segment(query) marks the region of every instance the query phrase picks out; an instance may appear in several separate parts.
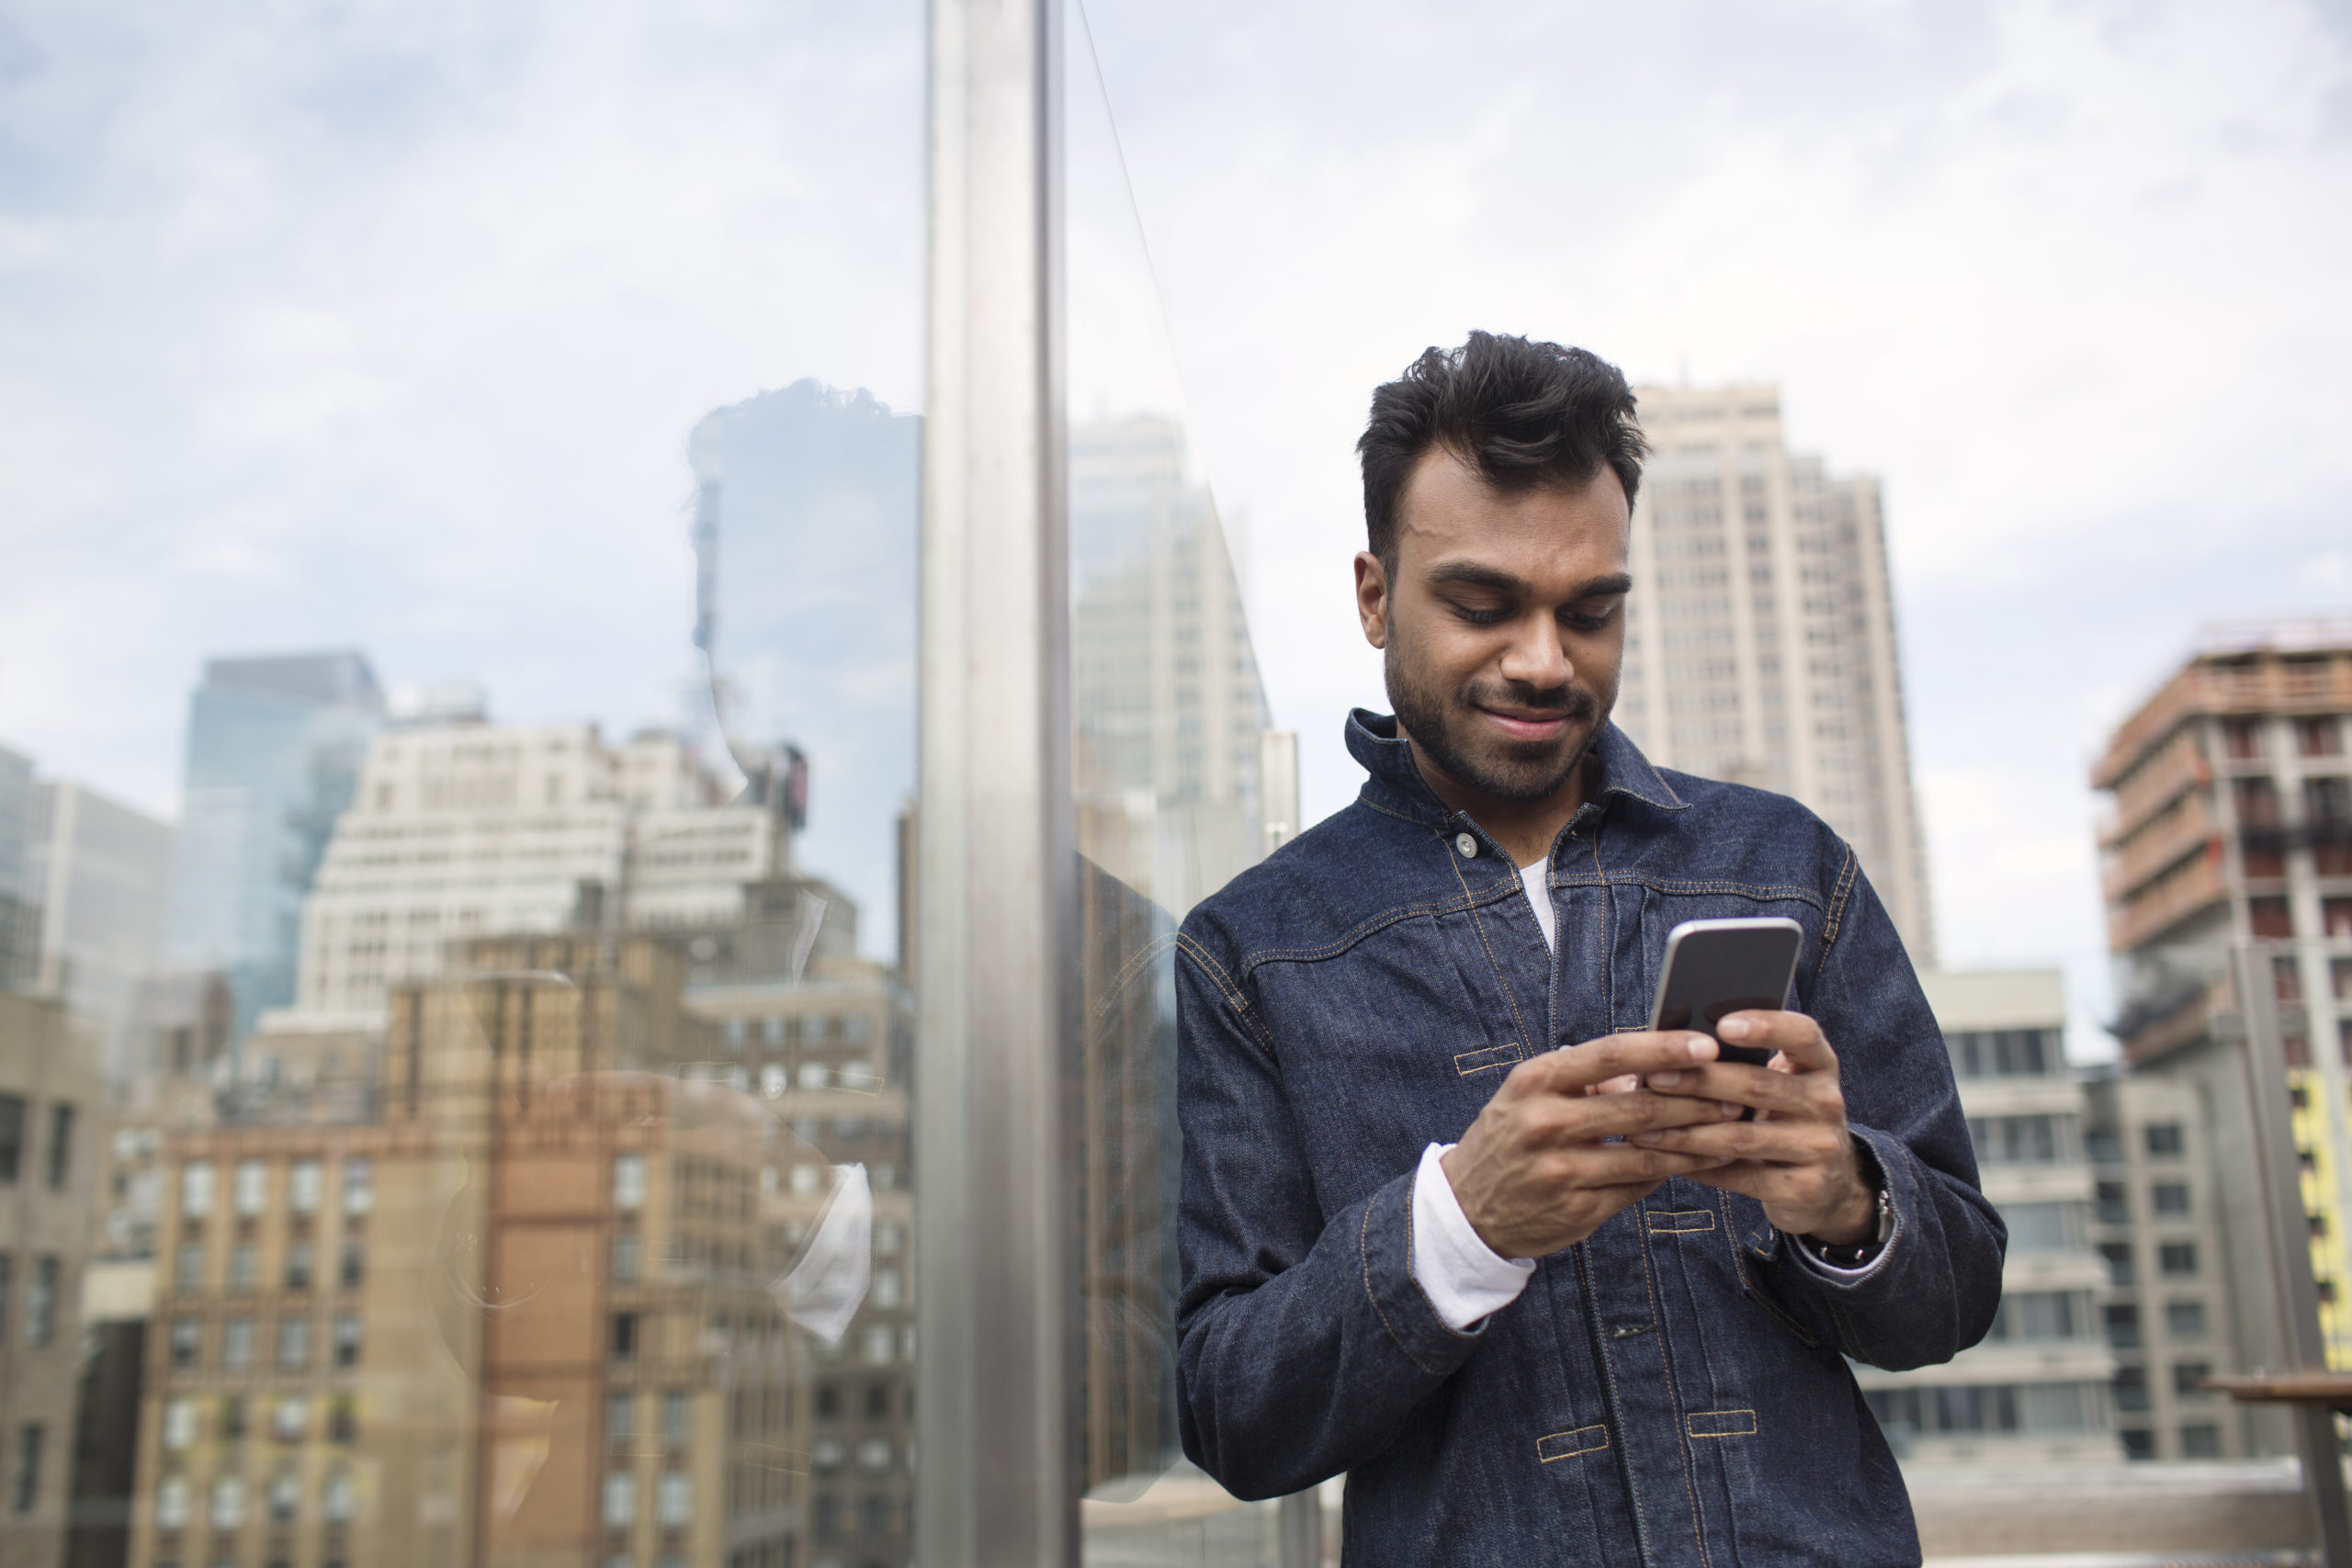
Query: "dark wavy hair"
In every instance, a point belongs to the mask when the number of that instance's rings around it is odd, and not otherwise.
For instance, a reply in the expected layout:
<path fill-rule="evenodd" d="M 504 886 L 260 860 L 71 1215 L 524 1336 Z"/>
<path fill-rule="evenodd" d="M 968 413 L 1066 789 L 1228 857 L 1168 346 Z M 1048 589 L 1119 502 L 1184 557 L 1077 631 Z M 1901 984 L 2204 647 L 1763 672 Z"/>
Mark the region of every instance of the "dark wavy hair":
<path fill-rule="evenodd" d="M 1415 466 L 1431 447 L 1443 447 L 1474 463 L 1487 483 L 1507 493 L 1546 484 L 1578 489 L 1594 479 L 1604 462 L 1616 472 L 1630 505 L 1636 494 L 1647 446 L 1635 419 L 1636 400 L 1620 369 L 1584 349 L 1475 331 L 1459 349 L 1427 349 L 1399 378 L 1374 389 L 1368 425 L 1359 442 L 1369 548 L 1392 573 L 1396 566 L 1398 502 Z"/>

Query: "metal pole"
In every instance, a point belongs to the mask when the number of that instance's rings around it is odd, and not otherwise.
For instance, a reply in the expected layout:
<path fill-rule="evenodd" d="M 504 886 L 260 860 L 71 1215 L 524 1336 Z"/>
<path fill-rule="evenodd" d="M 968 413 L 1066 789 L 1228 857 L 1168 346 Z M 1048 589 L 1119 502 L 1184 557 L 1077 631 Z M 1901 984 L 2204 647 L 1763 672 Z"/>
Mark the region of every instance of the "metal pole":
<path fill-rule="evenodd" d="M 1068 558 L 1062 400 L 1059 0 L 933 0 L 930 11 L 930 274 L 923 507 L 917 976 L 918 1552 L 926 1568 L 1055 1568 L 1078 1562 L 1074 1207 L 1069 1171 L 1076 1083 L 1066 1058 L 1076 1032 L 1075 852 L 1069 743 Z"/>
<path fill-rule="evenodd" d="M 1322 1509 L 1318 1487 L 1312 1487 L 1280 1498 L 1278 1518 L 1281 1568 L 1321 1568 L 1325 1561 Z"/>
<path fill-rule="evenodd" d="M 2273 1262 L 2273 1281 L 2282 1350 L 2294 1361 L 2290 1371 L 2325 1370 L 2326 1357 L 2316 1284 L 2311 1264 L 2309 1219 L 2302 1201 L 2301 1161 L 2293 1139 L 2284 1054 L 2273 974 L 2273 951 L 2267 943 L 2244 943 L 2235 952 L 2246 1083 Z M 2298 1404 L 2293 1410 L 2306 1486 L 2326 1563 L 2352 1568 L 2352 1513 L 2347 1502 L 2334 1413 L 2325 1407 Z"/>

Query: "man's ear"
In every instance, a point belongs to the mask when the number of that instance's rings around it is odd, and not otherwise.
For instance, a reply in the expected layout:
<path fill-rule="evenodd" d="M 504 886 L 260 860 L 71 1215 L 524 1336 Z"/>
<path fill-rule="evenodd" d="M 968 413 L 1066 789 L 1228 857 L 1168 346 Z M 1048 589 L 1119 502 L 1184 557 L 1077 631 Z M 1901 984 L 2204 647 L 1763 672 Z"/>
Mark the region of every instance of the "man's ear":
<path fill-rule="evenodd" d="M 1355 595 L 1363 634 L 1373 648 L 1385 649 L 1388 633 L 1389 610 L 1388 598 L 1389 587 L 1386 571 L 1379 558 L 1370 552 L 1360 552 L 1354 557 Z"/>

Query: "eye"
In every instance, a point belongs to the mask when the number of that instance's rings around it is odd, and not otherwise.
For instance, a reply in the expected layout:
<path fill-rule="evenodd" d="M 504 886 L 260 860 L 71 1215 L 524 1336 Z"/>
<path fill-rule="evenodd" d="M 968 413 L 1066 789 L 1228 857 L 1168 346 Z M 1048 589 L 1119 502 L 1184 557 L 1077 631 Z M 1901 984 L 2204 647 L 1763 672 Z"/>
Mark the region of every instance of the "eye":
<path fill-rule="evenodd" d="M 1598 608 L 1581 607 L 1564 609 L 1558 617 L 1564 625 L 1579 631 L 1591 632 L 1601 630 L 1614 615 L 1623 601 L 1612 601 Z"/>

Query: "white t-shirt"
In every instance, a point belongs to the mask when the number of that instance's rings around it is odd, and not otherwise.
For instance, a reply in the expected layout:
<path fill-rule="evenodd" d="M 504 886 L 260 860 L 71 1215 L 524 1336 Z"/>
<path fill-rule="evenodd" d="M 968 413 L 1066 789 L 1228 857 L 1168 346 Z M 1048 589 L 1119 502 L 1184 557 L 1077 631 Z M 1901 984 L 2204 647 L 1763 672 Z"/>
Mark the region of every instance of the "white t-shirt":
<path fill-rule="evenodd" d="M 1555 916 L 1547 884 L 1549 860 L 1545 859 L 1520 870 L 1520 877 L 1548 947 L 1556 952 Z"/>

